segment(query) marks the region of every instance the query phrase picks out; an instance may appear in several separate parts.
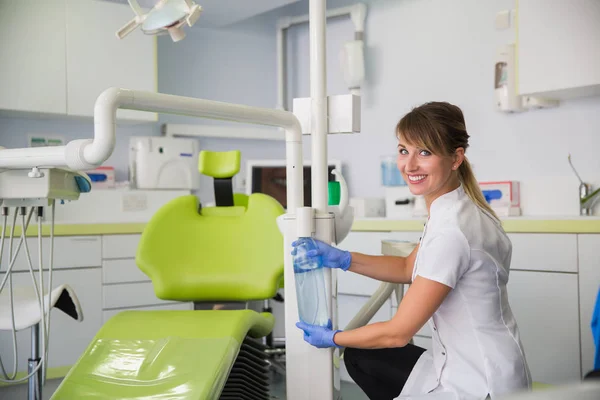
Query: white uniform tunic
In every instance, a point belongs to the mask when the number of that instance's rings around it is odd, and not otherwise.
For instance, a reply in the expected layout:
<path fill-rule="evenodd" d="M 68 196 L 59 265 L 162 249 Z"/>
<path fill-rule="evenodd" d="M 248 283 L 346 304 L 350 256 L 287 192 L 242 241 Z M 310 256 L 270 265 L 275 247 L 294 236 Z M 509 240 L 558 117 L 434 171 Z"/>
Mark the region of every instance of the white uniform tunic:
<path fill-rule="evenodd" d="M 424 352 L 415 366 L 398 399 L 485 399 L 488 395 L 493 399 L 508 393 L 531 389 L 531 378 L 521 343 L 516 321 L 510 307 L 506 289 L 512 252 L 512 245 L 499 223 L 475 204 L 466 194 L 462 186 L 457 189 L 441 196 L 431 204 L 429 218 L 424 230 L 413 271 L 413 281 L 417 275 L 444 284 L 453 288 L 428 323 L 432 331 L 432 350 Z"/>

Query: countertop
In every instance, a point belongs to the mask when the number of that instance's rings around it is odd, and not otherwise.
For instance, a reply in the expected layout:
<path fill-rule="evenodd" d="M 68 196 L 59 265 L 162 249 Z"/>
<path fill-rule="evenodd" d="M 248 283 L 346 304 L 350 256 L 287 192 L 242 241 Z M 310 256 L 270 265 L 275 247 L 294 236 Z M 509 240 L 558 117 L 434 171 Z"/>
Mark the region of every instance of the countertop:
<path fill-rule="evenodd" d="M 521 216 L 519 217 L 507 217 L 501 218 L 502 224 L 506 232 L 515 233 L 600 233 L 600 217 L 594 216 Z M 398 220 L 382 218 L 370 218 L 368 219 L 359 219 L 355 220 L 352 227 L 352 231 L 422 231 L 426 218 L 417 218 Z"/>
<path fill-rule="evenodd" d="M 505 231 L 511 233 L 600 233 L 600 217 L 594 216 L 587 217 L 579 216 L 550 216 L 546 217 L 540 216 L 522 216 L 501 218 Z M 137 234 L 143 231 L 146 223 L 63 223 L 57 222 L 54 229 L 55 236 L 75 236 L 121 234 Z M 398 231 L 422 231 L 424 226 L 425 218 L 415 218 L 399 220 L 380 218 L 368 218 L 364 219 L 356 219 L 352 226 L 352 231 L 375 232 Z M 27 236 L 37 236 L 37 226 L 30 226 L 27 231 Z M 42 236 L 48 236 L 50 232 L 50 225 L 45 223 L 42 227 Z M 15 230 L 15 235 L 21 235 L 21 229 L 17 226 Z M 9 234 L 8 227 L 5 235 Z"/>

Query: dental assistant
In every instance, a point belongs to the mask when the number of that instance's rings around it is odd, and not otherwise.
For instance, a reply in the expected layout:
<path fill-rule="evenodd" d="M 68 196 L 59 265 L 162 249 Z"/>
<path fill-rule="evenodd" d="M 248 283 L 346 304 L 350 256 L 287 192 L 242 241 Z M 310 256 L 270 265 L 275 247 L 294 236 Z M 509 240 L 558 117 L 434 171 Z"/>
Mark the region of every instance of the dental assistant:
<path fill-rule="evenodd" d="M 344 361 L 350 375 L 370 399 L 458 399 L 463 400 L 495 398 L 508 393 L 531 389 L 531 379 L 516 320 L 511 310 L 507 291 L 512 245 L 495 213 L 485 201 L 465 154 L 469 137 L 462 111 L 456 106 L 443 102 L 429 102 L 413 109 L 397 123 L 398 152 L 397 165 L 409 187 L 412 194 L 424 197 L 429 215 L 419 244 L 408 257 L 375 256 L 341 250 L 319 241 L 313 256 L 321 256 L 324 266 L 352 272 L 386 282 L 411 284 L 392 319 L 347 331 L 336 331 L 299 322 L 297 326 L 304 331 L 304 340 L 317 347 L 345 347 Z M 432 350 L 428 351 L 408 342 L 427 322 L 432 330 Z"/>

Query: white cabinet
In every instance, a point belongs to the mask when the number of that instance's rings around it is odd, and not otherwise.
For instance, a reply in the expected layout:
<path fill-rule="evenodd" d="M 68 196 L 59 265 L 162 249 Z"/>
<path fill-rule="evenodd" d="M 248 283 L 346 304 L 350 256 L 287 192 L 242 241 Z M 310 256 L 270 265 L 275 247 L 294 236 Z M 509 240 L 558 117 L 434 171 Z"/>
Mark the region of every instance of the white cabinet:
<path fill-rule="evenodd" d="M 521 271 L 511 271 L 507 290 L 509 301 L 519 328 L 522 342 L 533 380 L 544 383 L 559 384 L 581 380 L 578 298 L 578 279 L 576 274 Z"/>
<path fill-rule="evenodd" d="M 76 268 L 87 267 L 99 267 L 102 265 L 101 252 L 101 238 L 98 236 L 63 236 L 54 238 L 53 265 L 54 269 Z M 37 237 L 27 237 L 27 248 L 29 251 L 32 268 L 37 269 L 39 264 L 39 242 Z M 12 271 L 29 271 L 29 264 L 24 243 L 18 252 Z M 48 269 L 49 265 L 50 247 L 50 237 L 42 237 L 42 264 L 44 269 Z M 4 250 L 2 256 L 2 265 L 9 266 L 9 254 L 10 250 L 9 240 L 6 240 Z M 13 241 L 13 253 L 17 251 L 20 238 L 15 238 Z"/>
<path fill-rule="evenodd" d="M 67 95 L 67 114 L 79 116 L 93 116 L 94 106 L 97 97 L 108 87 L 118 87 L 155 92 L 157 87 L 156 38 L 143 34 L 139 28 L 120 41 L 114 33 L 133 17 L 133 12 L 127 4 L 116 4 L 112 2 L 92 0 L 66 0 L 66 39 Z M 154 121 L 158 118 L 155 113 L 130 110 L 117 110 L 117 118 Z"/>
<path fill-rule="evenodd" d="M 100 268 L 83 268 L 81 269 L 68 269 L 55 271 L 53 275 L 53 288 L 62 284 L 67 284 L 72 287 L 80 303 L 83 315 L 83 321 L 77 322 L 56 308 L 51 311 L 48 368 L 69 366 L 75 364 L 102 325 L 102 311 L 100 301 L 102 289 Z M 27 371 L 27 360 L 31 354 L 30 328 L 17 333 L 18 357 L 18 371 Z M 5 366 L 12 372 L 13 354 L 12 331 L 0 331 L 0 355 Z M 28 272 L 18 272 L 13 275 L 13 281 L 15 285 L 30 285 L 31 279 Z"/>
<path fill-rule="evenodd" d="M 526 270 L 545 271 L 568 272 L 577 272 L 577 237 L 573 234 L 544 234 L 522 233 L 510 233 L 508 236 L 512 243 L 512 249 L 511 270 Z"/>
<path fill-rule="evenodd" d="M 149 277 L 140 270 L 135 261 L 135 257 L 141 234 L 127 234 L 125 235 L 103 235 L 102 240 L 102 296 L 98 300 L 102 306 L 104 321 L 121 311 L 128 310 L 183 309 L 189 310 L 193 309 L 193 302 L 179 302 L 168 300 L 163 300 L 156 297 L 153 285 Z"/>
<path fill-rule="evenodd" d="M 547 0 L 519 0 L 518 5 L 517 51 L 518 81 L 518 92 L 522 95 L 538 95 L 549 98 L 564 99 L 594 95 L 600 95 L 600 13 L 600 3 L 596 0 L 576 0 L 547 2 Z"/>
<path fill-rule="evenodd" d="M 128 4 L 93 0 L 66 0 L 24 1 L 0 0 L 0 34 L 3 38 L 0 47 L 0 109 L 5 110 L 93 117 L 95 100 L 102 91 L 113 86 L 155 92 L 157 88 L 157 60 L 156 37 L 144 35 L 139 29 L 122 40 L 116 39 L 115 32 L 134 16 Z M 117 115 L 118 120 L 157 121 L 156 113 L 127 110 L 118 110 Z"/>
<path fill-rule="evenodd" d="M 2 40 L 0 46 L 0 109 L 20 111 L 33 111 L 43 113 L 66 113 L 66 88 L 65 35 L 66 31 L 64 7 L 65 0 L 26 1 L 0 0 L 0 36 Z"/>
<path fill-rule="evenodd" d="M 582 374 L 585 375 L 593 369 L 593 364 L 595 349 L 591 331 L 591 320 L 593 311 L 600 286 L 600 243 L 600 235 L 596 234 L 578 234 L 579 252 L 579 293 L 580 315 L 581 357 L 581 364 Z"/>

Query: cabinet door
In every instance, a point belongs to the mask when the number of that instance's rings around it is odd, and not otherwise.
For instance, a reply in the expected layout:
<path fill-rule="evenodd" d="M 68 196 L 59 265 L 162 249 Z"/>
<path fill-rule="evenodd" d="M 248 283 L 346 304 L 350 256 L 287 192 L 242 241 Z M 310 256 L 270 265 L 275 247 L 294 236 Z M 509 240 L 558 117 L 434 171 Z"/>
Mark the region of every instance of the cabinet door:
<path fill-rule="evenodd" d="M 566 99 L 600 94 L 600 23 L 600 3 L 596 0 L 576 0 L 549 2 L 545 0 L 520 0 L 518 4 L 518 37 L 517 41 L 518 61 L 518 90 L 520 94 L 539 94 L 543 97 Z"/>
<path fill-rule="evenodd" d="M 67 24 L 67 84 L 68 102 L 67 111 L 69 115 L 93 116 L 96 99 L 106 88 L 115 87 L 156 92 L 157 86 L 156 37 L 145 35 L 138 29 L 122 40 L 116 37 L 115 32 L 135 16 L 132 10 L 127 4 L 116 4 L 112 2 L 89 0 L 67 0 L 66 20 Z M 156 121 L 156 113 L 127 110 L 118 110 L 117 115 L 118 119 Z"/>
<path fill-rule="evenodd" d="M 3 39 L 0 49 L 0 109 L 66 114 L 66 87 L 65 38 L 65 0 L 24 1 L 26 0 L 0 0 L 0 35 Z"/>
<path fill-rule="evenodd" d="M 62 236 L 54 238 L 53 269 L 62 269 L 86 267 L 100 267 L 102 264 L 101 253 L 101 240 L 100 236 Z M 27 237 L 27 247 L 33 268 L 37 269 L 39 265 L 39 242 L 37 237 Z M 19 250 L 12 270 L 16 272 L 19 271 L 29 271 L 29 264 L 24 243 Z M 48 269 L 50 262 L 50 245 L 51 241 L 49 237 L 42 237 L 42 261 L 43 269 Z M 9 240 L 6 240 L 5 247 L 2 256 L 2 265 L 9 266 Z M 20 239 L 20 238 L 13 239 L 13 252 L 16 252 Z"/>
<path fill-rule="evenodd" d="M 51 313 L 49 344 L 49 368 L 73 365 L 77 361 L 101 326 L 102 322 L 101 295 L 101 268 L 89 268 L 73 270 L 58 270 L 53 273 L 53 287 L 63 284 L 68 284 L 74 290 L 82 308 L 83 316 L 83 321 L 77 322 L 59 310 L 53 309 Z M 27 371 L 27 360 L 31 354 L 30 328 L 17 333 L 18 355 L 18 371 Z M 13 354 L 12 331 L 0 331 L 0 355 L 5 366 L 12 372 Z M 31 280 L 29 273 L 25 272 L 14 273 L 13 281 L 15 285 L 31 285 Z"/>
<path fill-rule="evenodd" d="M 582 234 L 578 235 L 579 251 L 579 286 L 580 320 L 582 373 L 584 375 L 593 370 L 593 362 L 596 349 L 593 340 L 591 330 L 591 323 L 592 315 L 600 286 L 600 254 L 598 250 L 600 247 L 600 235 L 596 234 Z"/>
<path fill-rule="evenodd" d="M 577 272 L 577 237 L 573 234 L 548 234 L 518 233 L 508 234 L 513 246 L 512 256 L 510 270 L 519 270 L 552 271 L 559 272 Z M 550 249 L 560 249 L 560 251 L 547 251 Z"/>
<path fill-rule="evenodd" d="M 552 384 L 560 384 L 580 380 L 581 374 L 580 367 L 579 321 L 578 302 L 578 279 L 577 274 L 545 272 L 511 271 L 508 286 L 508 298 L 519 328 L 521 339 L 532 376 L 534 381 Z"/>
<path fill-rule="evenodd" d="M 102 238 L 102 259 L 112 259 L 135 258 L 141 235 L 139 234 L 122 234 L 120 235 L 104 235 Z"/>

